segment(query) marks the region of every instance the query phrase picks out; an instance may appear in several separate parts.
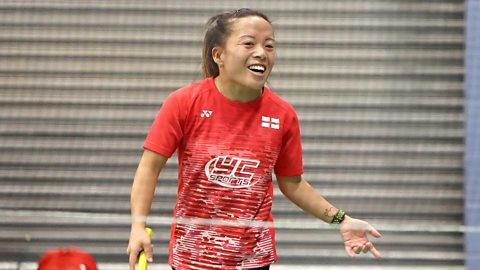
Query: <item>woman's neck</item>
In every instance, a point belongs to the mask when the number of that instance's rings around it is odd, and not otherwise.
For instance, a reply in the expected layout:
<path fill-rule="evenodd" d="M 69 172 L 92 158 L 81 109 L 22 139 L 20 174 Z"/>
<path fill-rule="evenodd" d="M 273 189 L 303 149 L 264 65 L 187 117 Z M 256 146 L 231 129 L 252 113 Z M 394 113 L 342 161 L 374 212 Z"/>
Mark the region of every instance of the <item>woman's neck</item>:
<path fill-rule="evenodd" d="M 223 96 L 233 101 L 242 102 L 249 102 L 253 101 L 257 99 L 261 96 L 263 92 L 263 88 L 258 90 L 250 89 L 233 85 L 223 80 L 218 76 L 214 78 L 214 82 L 217 88 Z"/>

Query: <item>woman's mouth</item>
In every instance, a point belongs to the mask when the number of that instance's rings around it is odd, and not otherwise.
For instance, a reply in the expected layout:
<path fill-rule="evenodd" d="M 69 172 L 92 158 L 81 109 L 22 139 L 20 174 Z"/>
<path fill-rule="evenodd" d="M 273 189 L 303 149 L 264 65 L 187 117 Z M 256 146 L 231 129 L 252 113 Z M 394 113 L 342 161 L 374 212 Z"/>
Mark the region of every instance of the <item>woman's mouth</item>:
<path fill-rule="evenodd" d="M 266 69 L 266 67 L 262 65 L 258 64 L 254 64 L 254 65 L 247 66 L 249 67 L 247 68 L 253 72 L 260 74 L 261 74 L 265 73 Z"/>

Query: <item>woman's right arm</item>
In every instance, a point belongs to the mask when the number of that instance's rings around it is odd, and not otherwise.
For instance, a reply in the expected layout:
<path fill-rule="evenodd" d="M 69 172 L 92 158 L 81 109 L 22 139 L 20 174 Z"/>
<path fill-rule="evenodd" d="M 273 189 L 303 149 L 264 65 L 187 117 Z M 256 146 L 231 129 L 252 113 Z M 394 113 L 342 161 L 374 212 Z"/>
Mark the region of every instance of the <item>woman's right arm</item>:
<path fill-rule="evenodd" d="M 152 261 L 153 255 L 153 251 L 150 239 L 145 230 L 146 222 L 146 218 L 149 213 L 153 199 L 158 177 L 161 171 L 169 158 L 149 150 L 145 150 L 138 166 L 134 179 L 131 192 L 131 210 L 132 220 L 130 237 L 127 252 L 129 255 L 130 270 L 135 270 L 135 266 L 139 253 L 143 250 L 148 261 Z"/>

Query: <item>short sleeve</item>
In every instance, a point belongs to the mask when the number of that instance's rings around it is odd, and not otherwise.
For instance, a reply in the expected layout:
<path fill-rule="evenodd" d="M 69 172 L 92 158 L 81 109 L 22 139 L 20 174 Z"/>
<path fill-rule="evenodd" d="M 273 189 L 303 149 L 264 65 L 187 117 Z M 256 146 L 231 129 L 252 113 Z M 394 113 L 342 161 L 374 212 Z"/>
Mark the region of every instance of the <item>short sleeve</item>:
<path fill-rule="evenodd" d="M 171 157 L 177 148 L 183 136 L 183 119 L 178 98 L 175 92 L 168 96 L 159 111 L 149 131 L 142 148 L 147 149 L 167 157 Z"/>
<path fill-rule="evenodd" d="M 279 176 L 297 176 L 303 174 L 304 171 L 303 166 L 303 162 L 301 140 L 300 128 L 298 118 L 294 111 L 293 111 L 291 116 L 288 122 L 285 126 L 286 128 L 282 141 L 282 146 L 274 168 L 275 174 Z"/>

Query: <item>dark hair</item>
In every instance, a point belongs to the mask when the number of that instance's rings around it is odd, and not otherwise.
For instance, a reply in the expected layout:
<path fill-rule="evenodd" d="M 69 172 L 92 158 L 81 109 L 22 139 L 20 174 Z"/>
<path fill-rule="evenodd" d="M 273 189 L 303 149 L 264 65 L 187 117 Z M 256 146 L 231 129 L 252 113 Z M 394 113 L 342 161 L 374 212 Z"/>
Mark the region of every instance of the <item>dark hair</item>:
<path fill-rule="evenodd" d="M 242 18 L 252 16 L 260 17 L 271 23 L 266 15 L 258 11 L 246 8 L 241 8 L 243 9 L 234 10 L 215 15 L 208 20 L 205 26 L 205 34 L 203 43 L 202 62 L 202 70 L 205 78 L 211 76 L 215 77 L 219 75 L 219 70 L 218 65 L 214 62 L 212 54 L 212 49 L 217 46 L 223 47 L 225 45 L 225 41 L 231 33 L 231 25 L 234 19 Z"/>

